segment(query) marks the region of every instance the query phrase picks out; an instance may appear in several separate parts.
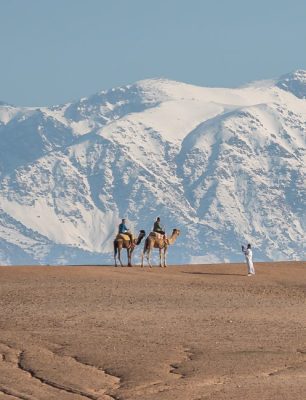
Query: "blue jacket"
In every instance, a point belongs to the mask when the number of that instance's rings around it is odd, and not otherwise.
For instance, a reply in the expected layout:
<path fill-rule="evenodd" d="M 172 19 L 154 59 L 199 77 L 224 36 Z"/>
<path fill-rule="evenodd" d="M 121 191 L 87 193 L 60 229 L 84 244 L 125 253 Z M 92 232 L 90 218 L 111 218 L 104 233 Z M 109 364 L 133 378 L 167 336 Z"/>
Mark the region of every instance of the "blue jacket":
<path fill-rule="evenodd" d="M 119 226 L 119 233 L 126 233 L 128 230 L 125 224 L 123 223 L 122 222 Z"/>

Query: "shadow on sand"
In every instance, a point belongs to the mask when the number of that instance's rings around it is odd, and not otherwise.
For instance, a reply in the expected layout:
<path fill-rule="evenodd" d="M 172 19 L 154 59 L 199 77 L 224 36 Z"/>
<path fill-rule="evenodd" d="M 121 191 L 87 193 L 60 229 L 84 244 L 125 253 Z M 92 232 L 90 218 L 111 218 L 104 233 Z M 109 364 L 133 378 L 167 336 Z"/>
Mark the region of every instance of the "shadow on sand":
<path fill-rule="evenodd" d="M 246 274 L 232 273 L 227 273 L 209 272 L 188 272 L 182 271 L 182 273 L 187 274 L 205 275 L 225 276 L 246 276 Z"/>

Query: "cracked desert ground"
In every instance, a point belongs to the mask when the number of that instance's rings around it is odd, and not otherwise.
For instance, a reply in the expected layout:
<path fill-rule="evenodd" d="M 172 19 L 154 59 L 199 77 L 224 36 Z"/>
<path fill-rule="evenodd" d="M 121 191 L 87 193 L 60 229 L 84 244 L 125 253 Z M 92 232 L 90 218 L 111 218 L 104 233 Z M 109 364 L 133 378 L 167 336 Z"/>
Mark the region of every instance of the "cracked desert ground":
<path fill-rule="evenodd" d="M 82 400 L 86 399 L 159 400 L 241 399 L 246 400 L 284 399 L 306 400 L 306 262 L 281 263 L 255 263 L 257 276 L 247 277 L 245 264 L 174 266 L 163 269 L 159 268 L 69 267 L 0 267 L 0 400 Z"/>

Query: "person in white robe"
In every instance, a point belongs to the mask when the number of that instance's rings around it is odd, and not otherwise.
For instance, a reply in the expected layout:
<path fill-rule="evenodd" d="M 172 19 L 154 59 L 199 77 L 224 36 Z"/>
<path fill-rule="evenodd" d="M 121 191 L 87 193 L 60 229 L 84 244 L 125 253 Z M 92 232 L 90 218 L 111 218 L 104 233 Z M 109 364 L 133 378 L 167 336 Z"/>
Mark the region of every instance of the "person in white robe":
<path fill-rule="evenodd" d="M 248 244 L 246 249 L 243 245 L 242 247 L 242 251 L 245 255 L 248 271 L 248 276 L 250 276 L 255 275 L 255 271 L 252 259 L 252 255 L 251 244 Z"/>

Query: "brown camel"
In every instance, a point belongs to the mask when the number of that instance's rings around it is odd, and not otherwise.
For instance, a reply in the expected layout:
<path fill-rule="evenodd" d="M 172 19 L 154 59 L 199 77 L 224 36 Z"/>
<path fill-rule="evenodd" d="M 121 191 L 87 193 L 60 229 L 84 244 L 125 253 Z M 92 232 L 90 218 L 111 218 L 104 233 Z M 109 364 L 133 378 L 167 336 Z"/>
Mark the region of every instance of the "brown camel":
<path fill-rule="evenodd" d="M 114 243 L 114 251 L 115 267 L 117 267 L 117 254 L 118 252 L 118 257 L 121 267 L 123 267 L 123 265 L 121 259 L 121 251 L 124 247 L 127 250 L 128 266 L 132 268 L 132 254 L 134 250 L 135 246 L 140 245 L 141 241 L 145 235 L 145 231 L 142 229 L 139 233 L 138 238 L 133 239 L 133 243 L 131 245 L 130 240 L 123 240 L 125 239 L 119 235 L 121 234 L 117 235 L 117 236 L 113 243 Z"/>
<path fill-rule="evenodd" d="M 144 265 L 144 255 L 146 255 L 150 268 L 152 268 L 151 261 L 151 252 L 153 248 L 159 248 L 160 263 L 160 267 L 167 267 L 166 261 L 166 257 L 168 248 L 168 246 L 173 244 L 176 240 L 176 239 L 180 234 L 180 229 L 173 229 L 171 236 L 166 239 L 164 235 L 156 234 L 155 232 L 151 232 L 145 241 L 144 248 L 142 255 L 142 260 L 141 267 L 145 266 Z M 163 251 L 163 261 L 162 258 L 162 249 Z"/>

